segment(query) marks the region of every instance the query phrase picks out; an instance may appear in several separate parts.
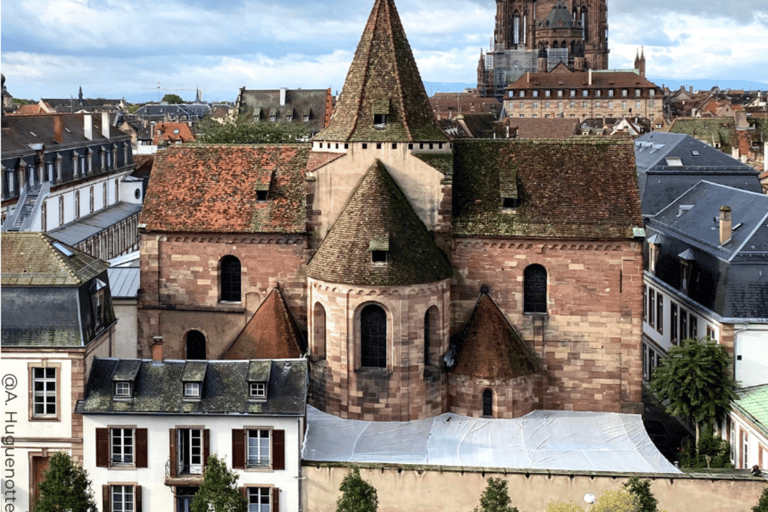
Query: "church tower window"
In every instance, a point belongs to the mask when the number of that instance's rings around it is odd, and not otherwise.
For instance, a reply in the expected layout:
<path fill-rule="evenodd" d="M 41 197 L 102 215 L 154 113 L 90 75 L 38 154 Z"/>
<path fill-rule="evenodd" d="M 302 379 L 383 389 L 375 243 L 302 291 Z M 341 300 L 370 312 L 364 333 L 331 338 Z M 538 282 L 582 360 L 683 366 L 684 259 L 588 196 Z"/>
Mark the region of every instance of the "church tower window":
<path fill-rule="evenodd" d="M 361 367 L 386 368 L 387 356 L 386 350 L 387 340 L 387 320 L 385 311 L 379 305 L 368 305 L 362 310 L 360 319 L 361 337 Z"/>
<path fill-rule="evenodd" d="M 524 272 L 524 312 L 529 313 L 547 313 L 547 277 L 546 270 L 542 265 L 535 264 L 527 267 Z"/>
<path fill-rule="evenodd" d="M 221 262 L 221 302 L 241 302 L 241 267 L 239 259 L 231 255 L 226 255 Z"/>

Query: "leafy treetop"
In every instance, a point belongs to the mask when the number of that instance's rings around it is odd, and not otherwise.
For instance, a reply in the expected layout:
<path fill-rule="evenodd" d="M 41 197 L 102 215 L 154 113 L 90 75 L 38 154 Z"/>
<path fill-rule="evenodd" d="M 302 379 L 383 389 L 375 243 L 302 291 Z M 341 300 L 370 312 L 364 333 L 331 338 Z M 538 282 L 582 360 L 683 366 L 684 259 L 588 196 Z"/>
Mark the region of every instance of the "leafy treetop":
<path fill-rule="evenodd" d="M 518 512 L 518 508 L 511 506 L 511 499 L 508 494 L 508 486 L 506 481 L 499 478 L 492 477 L 488 479 L 486 488 L 481 496 L 479 507 L 474 509 L 474 512 Z"/>
<path fill-rule="evenodd" d="M 50 458 L 48 467 L 44 474 L 43 479 L 39 485 L 40 497 L 33 508 L 33 512 L 58 512 L 62 511 L 75 512 L 97 512 L 90 481 L 87 477 L 87 472 L 79 466 L 75 464 L 69 454 L 62 452 L 57 452 Z"/>
<path fill-rule="evenodd" d="M 196 141 L 204 143 L 229 144 L 287 143 L 293 143 L 307 138 L 306 127 L 301 123 L 257 121 L 249 120 L 241 116 L 234 122 L 219 123 L 209 116 L 196 126 Z"/>
<path fill-rule="evenodd" d="M 353 466 L 351 471 L 344 478 L 340 486 L 340 490 L 342 495 L 337 502 L 336 512 L 376 512 L 378 507 L 378 499 L 376 489 L 362 478 L 358 466 Z"/>
<path fill-rule="evenodd" d="M 227 469 L 226 464 L 214 454 L 208 457 L 204 473 L 203 481 L 193 499 L 191 506 L 192 512 L 246 512 L 248 507 L 247 499 L 242 496 L 237 486 L 238 475 Z"/>
<path fill-rule="evenodd" d="M 180 104 L 185 103 L 183 99 L 179 96 L 175 94 L 165 94 L 162 99 L 161 101 L 170 104 Z"/>

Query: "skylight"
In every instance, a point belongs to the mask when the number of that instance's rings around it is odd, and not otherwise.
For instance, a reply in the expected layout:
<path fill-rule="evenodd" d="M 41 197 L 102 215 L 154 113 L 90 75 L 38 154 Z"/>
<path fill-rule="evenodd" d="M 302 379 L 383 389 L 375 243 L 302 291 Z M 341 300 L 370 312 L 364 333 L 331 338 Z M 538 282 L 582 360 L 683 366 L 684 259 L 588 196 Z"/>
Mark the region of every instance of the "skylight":
<path fill-rule="evenodd" d="M 682 167 L 683 165 L 681 158 L 677 157 L 668 157 L 665 159 L 668 166 L 673 167 Z"/>
<path fill-rule="evenodd" d="M 57 242 L 53 242 L 53 244 L 52 245 L 66 256 L 69 257 L 73 256 L 73 253 L 61 244 L 62 243 Z"/>

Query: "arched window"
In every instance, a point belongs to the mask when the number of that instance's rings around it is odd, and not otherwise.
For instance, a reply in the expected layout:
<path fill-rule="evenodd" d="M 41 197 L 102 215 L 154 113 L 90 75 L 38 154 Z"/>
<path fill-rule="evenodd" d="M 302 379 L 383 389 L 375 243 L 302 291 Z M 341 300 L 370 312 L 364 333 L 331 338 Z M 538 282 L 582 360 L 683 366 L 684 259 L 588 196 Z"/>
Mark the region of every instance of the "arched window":
<path fill-rule="evenodd" d="M 326 348 L 326 316 L 324 307 L 318 301 L 313 308 L 313 355 L 318 358 L 325 358 Z"/>
<path fill-rule="evenodd" d="M 524 272 L 524 312 L 529 313 L 547 313 L 547 275 L 546 270 L 542 265 L 535 264 L 527 267 Z"/>
<path fill-rule="evenodd" d="M 520 44 L 521 40 L 520 33 L 521 35 L 520 28 L 520 17 L 518 13 L 515 13 L 513 19 L 513 41 L 512 41 L 514 45 Z"/>
<path fill-rule="evenodd" d="M 361 332 L 361 367 L 373 367 L 386 368 L 387 321 L 385 312 L 380 306 L 374 305 L 368 305 L 362 310 L 360 322 Z"/>
<path fill-rule="evenodd" d="M 483 417 L 493 417 L 493 392 L 489 389 L 485 389 L 482 394 L 483 408 Z"/>
<path fill-rule="evenodd" d="M 583 40 L 586 41 L 589 39 L 588 22 L 588 14 L 587 7 L 582 7 L 581 12 L 582 34 Z"/>
<path fill-rule="evenodd" d="M 424 362 L 425 366 L 429 365 L 435 360 L 436 354 L 439 350 L 438 309 L 436 306 L 432 306 L 426 311 L 424 319 Z"/>
<path fill-rule="evenodd" d="M 202 360 L 206 359 L 206 340 L 204 335 L 200 331 L 192 330 L 186 334 L 186 359 L 197 360 Z"/>
<path fill-rule="evenodd" d="M 221 301 L 232 302 L 241 302 L 241 267 L 239 259 L 230 255 L 226 255 L 221 261 L 221 275 L 220 279 L 221 285 Z"/>

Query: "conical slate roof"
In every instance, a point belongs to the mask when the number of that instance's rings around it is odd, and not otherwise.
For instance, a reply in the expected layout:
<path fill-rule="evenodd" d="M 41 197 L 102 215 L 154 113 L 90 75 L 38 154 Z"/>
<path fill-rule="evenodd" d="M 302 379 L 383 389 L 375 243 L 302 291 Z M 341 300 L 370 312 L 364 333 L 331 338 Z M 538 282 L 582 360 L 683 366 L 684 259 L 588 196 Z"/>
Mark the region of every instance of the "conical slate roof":
<path fill-rule="evenodd" d="M 538 367 L 536 358 L 509 323 L 503 313 L 489 295 L 484 293 L 480 296 L 471 316 L 461 334 L 457 344 L 458 352 L 454 373 L 487 379 L 514 378 L 535 373 Z"/>
<path fill-rule="evenodd" d="M 377 161 L 368 170 L 307 267 L 307 275 L 312 278 L 334 283 L 386 286 L 434 282 L 449 278 L 452 274 L 452 270 L 445 256 L 438 247 L 400 189 L 381 162 Z M 373 262 L 372 257 L 374 251 L 386 252 L 386 262 Z"/>
<path fill-rule="evenodd" d="M 376 0 L 360 41 L 329 125 L 316 136 L 313 140 L 402 142 L 419 141 L 444 141 L 449 140 L 436 125 L 422 81 L 393 0 Z M 374 114 L 386 114 L 385 127 L 374 127 Z"/>
<path fill-rule="evenodd" d="M 545 20 L 544 27 L 549 28 L 574 28 L 579 26 L 574 20 L 572 15 L 563 1 L 559 0 L 554 6 Z"/>
<path fill-rule="evenodd" d="M 302 351 L 302 337 L 279 289 L 275 287 L 268 295 L 255 314 L 232 344 L 223 359 L 280 359 L 301 357 Z"/>

